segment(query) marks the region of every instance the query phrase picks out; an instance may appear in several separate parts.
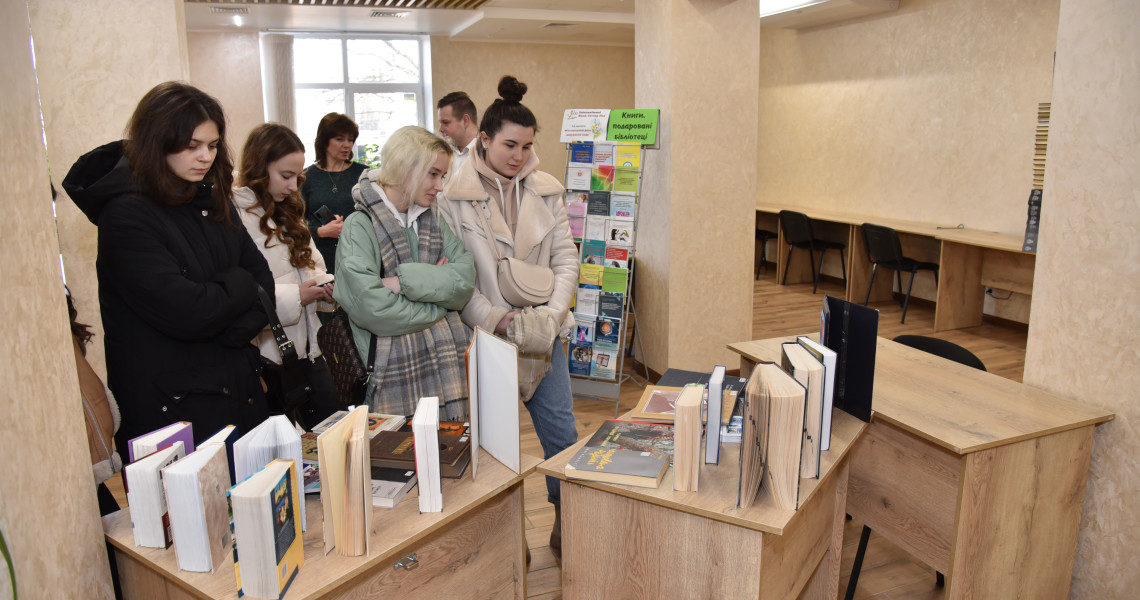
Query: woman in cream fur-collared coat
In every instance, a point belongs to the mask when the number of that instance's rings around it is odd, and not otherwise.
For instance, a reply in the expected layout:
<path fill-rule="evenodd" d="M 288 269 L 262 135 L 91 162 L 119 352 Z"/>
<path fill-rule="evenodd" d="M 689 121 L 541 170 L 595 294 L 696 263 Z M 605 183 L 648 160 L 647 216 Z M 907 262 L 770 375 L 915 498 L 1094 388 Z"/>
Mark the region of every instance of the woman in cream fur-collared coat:
<path fill-rule="evenodd" d="M 304 206 L 298 191 L 304 160 L 304 146 L 294 132 L 283 125 L 270 123 L 257 127 L 250 134 L 243 149 L 239 180 L 243 187 L 234 188 L 233 201 L 249 235 L 266 260 L 274 277 L 275 309 L 285 334 L 294 345 L 299 358 L 311 360 L 310 383 L 313 388 L 312 401 L 301 407 L 296 416 L 306 428 L 314 426 L 340 407 L 332 380 L 316 339 L 320 325 L 316 310 L 333 310 L 332 283 L 317 285 L 326 275 L 324 260 L 312 239 L 304 219 Z M 266 326 L 252 342 L 258 347 L 263 360 L 281 365 L 282 355 L 271 330 Z"/>
<path fill-rule="evenodd" d="M 465 324 L 494 332 L 519 346 L 520 395 L 527 405 L 546 459 L 577 442 L 567 358 L 559 336 L 568 332 L 574 321 L 569 309 L 578 280 L 578 256 L 569 228 L 561 184 L 553 176 L 537 170 L 538 158 L 532 150 L 537 123 L 533 114 L 521 101 L 527 86 L 509 75 L 498 83 L 499 98 L 484 112 L 473 155 L 450 176 L 440 205 L 440 213 L 476 259 L 476 290 L 460 315 Z M 497 256 L 511 257 L 552 269 L 556 283 L 549 301 L 534 307 L 511 306 L 499 289 Z M 560 490 L 557 478 L 547 477 L 548 496 L 557 511 L 549 546 L 560 561 Z"/>

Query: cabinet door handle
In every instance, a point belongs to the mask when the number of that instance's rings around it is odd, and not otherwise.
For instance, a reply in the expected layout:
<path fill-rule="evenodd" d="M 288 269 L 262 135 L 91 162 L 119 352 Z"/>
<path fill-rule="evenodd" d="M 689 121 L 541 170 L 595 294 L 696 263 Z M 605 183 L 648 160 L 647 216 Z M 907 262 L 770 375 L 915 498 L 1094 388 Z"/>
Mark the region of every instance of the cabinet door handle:
<path fill-rule="evenodd" d="M 393 568 L 395 570 L 402 568 L 406 570 L 411 570 L 418 566 L 419 563 L 416 552 L 394 563 Z"/>

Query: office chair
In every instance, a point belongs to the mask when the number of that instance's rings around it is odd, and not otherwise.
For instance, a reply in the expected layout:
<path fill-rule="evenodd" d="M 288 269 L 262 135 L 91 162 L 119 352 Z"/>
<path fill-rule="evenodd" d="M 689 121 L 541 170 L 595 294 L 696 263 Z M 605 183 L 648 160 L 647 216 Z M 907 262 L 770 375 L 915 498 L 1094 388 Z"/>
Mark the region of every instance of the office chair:
<path fill-rule="evenodd" d="M 915 276 L 918 270 L 933 270 L 937 286 L 939 264 L 922 262 L 903 256 L 898 234 L 894 229 L 884 226 L 865 223 L 861 227 L 868 259 L 873 266 L 864 305 L 868 304 L 878 266 L 895 270 L 898 281 L 899 290 L 902 291 L 901 274 L 904 270 L 910 273 L 910 279 L 903 302 L 902 322 L 904 324 Z"/>
<path fill-rule="evenodd" d="M 776 233 L 769 230 L 757 228 L 755 236 L 756 242 L 759 247 L 759 263 L 757 264 L 755 278 L 758 280 L 761 268 L 766 269 L 766 247 L 769 240 L 778 236 Z"/>
<path fill-rule="evenodd" d="M 951 342 L 937 338 L 915 335 L 899 335 L 892 341 L 986 372 L 985 364 L 975 355 L 965 348 Z M 871 530 L 868 526 L 864 525 L 862 530 L 847 589 L 844 600 L 852 600 L 859 577 L 862 564 L 867 547 Z M 936 585 L 940 587 L 944 586 L 944 575 L 936 571 Z"/>
<path fill-rule="evenodd" d="M 784 239 L 791 246 L 785 266 L 784 276 L 781 285 L 786 284 L 787 273 L 791 258 L 792 250 L 798 248 L 807 250 L 814 270 L 813 285 L 813 295 L 818 287 L 824 255 L 828 249 L 838 250 L 841 254 L 841 264 L 844 282 L 846 282 L 846 269 L 842 254 L 845 248 L 845 244 L 816 238 L 813 233 L 811 220 L 806 214 L 799 212 L 784 210 L 779 213 L 780 226 L 784 233 Z M 818 266 L 815 262 L 815 250 L 820 252 Z"/>

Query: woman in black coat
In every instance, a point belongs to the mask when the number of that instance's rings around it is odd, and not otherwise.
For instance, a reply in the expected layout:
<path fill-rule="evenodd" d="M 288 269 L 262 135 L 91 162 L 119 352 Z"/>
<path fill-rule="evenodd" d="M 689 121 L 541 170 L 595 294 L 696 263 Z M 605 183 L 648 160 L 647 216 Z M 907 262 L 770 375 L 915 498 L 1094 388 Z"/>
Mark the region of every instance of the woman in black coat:
<path fill-rule="evenodd" d="M 250 342 L 268 322 L 257 296 L 258 284 L 272 296 L 275 282 L 264 258 L 245 231 L 231 203 L 233 170 L 225 140 L 225 118 L 218 101 L 188 84 L 167 81 L 146 93 L 129 121 L 128 139 L 103 145 L 80 158 L 66 176 L 62 187 L 99 230 L 97 268 L 107 367 L 107 383 L 120 404 L 123 422 L 115 438 L 121 450 L 131 438 L 177 421 L 191 421 L 196 443 L 231 423 L 244 433 L 269 416 L 259 377 L 259 351 Z"/>

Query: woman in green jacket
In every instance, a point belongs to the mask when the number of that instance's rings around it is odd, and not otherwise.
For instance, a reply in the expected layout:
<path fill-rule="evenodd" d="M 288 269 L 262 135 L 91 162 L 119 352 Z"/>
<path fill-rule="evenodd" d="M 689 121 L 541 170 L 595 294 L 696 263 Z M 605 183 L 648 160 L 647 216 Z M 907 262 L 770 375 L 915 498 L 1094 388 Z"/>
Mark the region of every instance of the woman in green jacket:
<path fill-rule="evenodd" d="M 438 396 L 443 420 L 466 420 L 467 400 L 464 355 L 470 334 L 457 313 L 469 301 L 474 288 L 474 260 L 434 208 L 453 151 L 447 142 L 421 127 L 409 126 L 396 131 L 381 150 L 381 168 L 366 171 L 352 190 L 356 211 L 345 218 L 336 255 L 334 297 L 348 314 L 360 356 L 368 358 L 373 334 L 376 338 L 373 374 L 366 393 L 372 412 L 410 416 L 421 397 Z"/>

